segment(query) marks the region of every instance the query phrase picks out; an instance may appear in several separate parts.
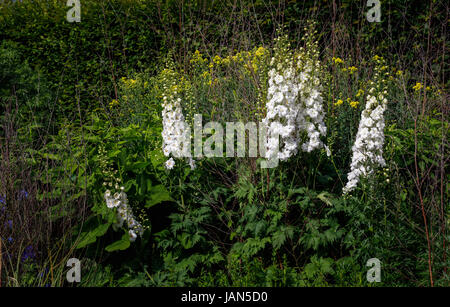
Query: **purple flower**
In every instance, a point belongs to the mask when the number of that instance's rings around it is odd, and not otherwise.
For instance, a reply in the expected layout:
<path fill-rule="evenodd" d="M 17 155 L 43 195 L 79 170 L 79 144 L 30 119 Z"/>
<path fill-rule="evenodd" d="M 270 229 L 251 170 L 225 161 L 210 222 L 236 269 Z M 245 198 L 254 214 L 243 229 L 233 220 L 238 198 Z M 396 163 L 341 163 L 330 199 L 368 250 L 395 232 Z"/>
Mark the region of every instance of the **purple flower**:
<path fill-rule="evenodd" d="M 28 198 L 28 194 L 29 195 L 27 191 L 23 190 L 22 191 L 21 189 L 19 198 L 21 201 L 24 197 L 27 198 Z"/>
<path fill-rule="evenodd" d="M 39 276 L 37 277 L 42 278 L 48 275 L 49 271 L 49 270 L 46 266 L 45 269 L 37 275 Z"/>
<path fill-rule="evenodd" d="M 10 243 L 12 243 L 13 242 L 13 238 L 11 237 L 10 237 L 6 240 Z"/>
<path fill-rule="evenodd" d="M 6 223 L 6 224 L 8 227 L 8 228 L 12 229 L 12 223 L 13 225 L 12 220 L 8 220 Z"/>
<path fill-rule="evenodd" d="M 36 257 L 35 252 L 34 254 L 33 247 L 30 245 L 25 248 L 25 249 L 22 256 L 22 262 L 23 262 L 29 259 L 32 260 Z"/>
<path fill-rule="evenodd" d="M 0 203 L 5 204 L 6 204 L 6 201 L 5 196 L 4 198 L 1 194 L 0 196 Z"/>

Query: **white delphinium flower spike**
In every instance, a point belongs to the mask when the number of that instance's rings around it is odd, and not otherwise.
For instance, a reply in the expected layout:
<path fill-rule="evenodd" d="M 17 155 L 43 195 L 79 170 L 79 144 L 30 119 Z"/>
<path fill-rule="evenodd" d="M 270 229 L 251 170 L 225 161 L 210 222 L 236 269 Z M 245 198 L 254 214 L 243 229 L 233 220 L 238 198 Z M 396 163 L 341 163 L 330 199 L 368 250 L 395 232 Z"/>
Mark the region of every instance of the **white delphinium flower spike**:
<path fill-rule="evenodd" d="M 357 185 L 361 177 L 365 177 L 373 172 L 374 167 L 378 165 L 384 167 L 386 164 L 383 157 L 384 131 L 385 123 L 383 114 L 387 107 L 387 100 L 384 95 L 387 93 L 384 89 L 380 94 L 376 95 L 376 83 L 372 81 L 371 84 L 372 87 L 369 91 L 365 108 L 362 112 L 358 130 L 355 142 L 352 148 L 351 170 L 348 174 L 348 181 L 342 192 L 345 194 L 353 190 Z M 378 80 L 378 72 L 376 71 L 374 80 Z"/>
<path fill-rule="evenodd" d="M 303 130 L 307 135 L 309 140 L 302 144 L 302 150 L 306 152 L 310 152 L 316 149 L 325 148 L 327 155 L 330 155 L 330 149 L 321 141 L 320 136 L 326 136 L 327 129 L 324 122 L 325 114 L 323 106 L 323 99 L 321 94 L 322 88 L 319 77 L 320 73 L 320 67 L 319 54 L 317 42 L 313 40 L 313 35 L 307 34 L 305 38 L 306 42 L 306 49 L 301 48 L 297 58 L 297 64 L 298 68 L 301 72 L 299 76 L 299 85 L 300 91 L 299 95 L 300 101 L 300 111 L 297 117 L 297 124 L 300 134 Z"/>
<path fill-rule="evenodd" d="M 177 158 L 183 157 L 185 154 L 184 141 L 188 138 L 190 138 L 190 128 L 186 122 L 182 111 L 181 100 L 178 96 L 177 88 L 176 73 L 169 69 L 165 69 L 162 74 L 164 76 L 163 97 L 162 107 L 163 105 L 162 118 L 163 127 L 162 136 L 163 141 L 162 148 L 163 152 L 166 157 L 173 156 L 165 162 L 165 167 L 170 170 L 175 166 L 175 162 L 172 157 Z"/>
<path fill-rule="evenodd" d="M 104 195 L 106 201 L 107 207 L 112 209 L 117 207 L 116 216 L 116 222 L 112 226 L 115 231 L 120 228 L 124 226 L 124 222 L 126 222 L 129 229 L 130 241 L 135 241 L 138 235 L 142 236 L 143 232 L 143 228 L 141 224 L 136 220 L 133 214 L 131 209 L 128 204 L 128 200 L 124 187 L 120 187 L 120 192 L 116 192 L 112 197 L 111 192 L 107 190 Z"/>

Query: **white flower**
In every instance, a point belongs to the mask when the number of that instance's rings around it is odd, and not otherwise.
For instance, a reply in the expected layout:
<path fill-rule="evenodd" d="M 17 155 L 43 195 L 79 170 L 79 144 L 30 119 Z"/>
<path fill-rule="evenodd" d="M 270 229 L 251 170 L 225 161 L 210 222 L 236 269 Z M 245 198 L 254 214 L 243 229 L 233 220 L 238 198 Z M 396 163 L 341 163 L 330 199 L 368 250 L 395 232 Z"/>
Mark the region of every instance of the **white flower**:
<path fill-rule="evenodd" d="M 174 160 L 172 159 L 174 158 L 171 158 L 165 162 L 165 165 L 166 169 L 173 169 L 173 168 L 175 164 Z"/>
<path fill-rule="evenodd" d="M 126 193 L 124 192 L 125 188 L 120 186 L 120 192 L 116 192 L 111 198 L 111 193 L 108 189 L 105 193 L 105 198 L 107 206 L 109 209 L 117 208 L 116 215 L 116 222 L 112 226 L 114 230 L 118 230 L 119 228 L 123 227 L 125 221 L 129 229 L 130 241 L 135 241 L 137 237 L 137 234 L 142 235 L 143 231 L 142 225 L 135 219 L 131 209 L 128 205 L 128 201 Z"/>
<path fill-rule="evenodd" d="M 113 197 L 111 197 L 111 192 L 108 190 L 107 190 L 104 195 L 105 200 L 108 208 L 113 208 L 117 207 L 121 205 L 121 201 L 120 196 L 118 193 L 115 193 Z"/>
<path fill-rule="evenodd" d="M 324 121 L 323 100 L 321 96 L 321 89 L 318 74 L 320 63 L 317 57 L 310 56 L 317 52 L 304 52 L 297 58 L 292 57 L 283 59 L 275 49 L 275 56 L 271 61 L 271 68 L 269 72 L 269 85 L 267 96 L 266 108 L 267 112 L 263 122 L 267 127 L 266 158 L 271 158 L 276 155 L 281 160 L 285 160 L 297 153 L 303 134 L 310 139 L 300 146 L 305 151 L 309 152 L 315 149 L 325 147 L 319 137 L 326 135 L 326 127 Z M 295 68 L 296 61 L 300 74 Z"/>
<path fill-rule="evenodd" d="M 385 162 L 382 156 L 384 140 L 384 119 L 383 114 L 386 108 L 386 100 L 381 93 L 377 99 L 372 93 L 376 90 L 371 88 L 367 97 L 367 101 L 365 109 L 361 112 L 361 118 L 355 142 L 352 148 L 353 153 L 352 154 L 351 169 L 347 176 L 348 177 L 348 181 L 342 192 L 345 194 L 353 190 L 357 185 L 361 176 L 366 176 L 372 173 L 374 168 L 376 165 L 385 166 Z"/>
<path fill-rule="evenodd" d="M 137 237 L 136 233 L 132 230 L 129 230 L 129 238 L 131 242 L 134 242 L 135 241 Z"/>
<path fill-rule="evenodd" d="M 279 75 L 278 74 L 275 78 L 275 82 L 278 84 L 279 84 L 284 81 L 284 80 L 283 76 Z"/>
<path fill-rule="evenodd" d="M 189 165 L 192 171 L 193 170 L 196 168 L 195 160 L 190 157 L 188 158 L 189 160 Z"/>
<path fill-rule="evenodd" d="M 185 140 L 190 137 L 190 129 L 184 118 L 181 105 L 182 101 L 180 97 L 177 97 L 177 91 L 168 92 L 172 87 L 177 86 L 176 75 L 173 71 L 168 71 L 167 73 L 168 85 L 164 84 L 163 107 L 162 114 L 163 126 L 163 130 L 161 134 L 163 139 L 162 149 L 163 153 L 166 157 L 171 157 L 178 158 L 185 157 L 187 153 L 184 147 Z M 172 158 L 167 161 L 165 165 L 167 169 L 172 169 L 175 163 Z"/>

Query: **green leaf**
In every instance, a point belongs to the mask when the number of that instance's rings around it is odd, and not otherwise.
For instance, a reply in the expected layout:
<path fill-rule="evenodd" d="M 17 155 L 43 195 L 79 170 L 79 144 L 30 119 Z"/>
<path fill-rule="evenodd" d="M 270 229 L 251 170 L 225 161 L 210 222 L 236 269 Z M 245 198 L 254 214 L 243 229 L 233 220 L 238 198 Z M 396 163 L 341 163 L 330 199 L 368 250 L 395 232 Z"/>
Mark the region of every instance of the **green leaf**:
<path fill-rule="evenodd" d="M 123 250 L 127 249 L 130 245 L 129 234 L 127 233 L 125 233 L 120 240 L 117 241 L 109 245 L 104 249 L 109 252 L 110 252 L 118 250 Z"/>
<path fill-rule="evenodd" d="M 150 192 L 151 197 L 150 199 L 146 201 L 146 203 L 145 207 L 148 208 L 165 201 L 169 201 L 173 200 L 170 196 L 170 195 L 166 188 L 162 185 L 158 185 L 151 187 Z"/>
<path fill-rule="evenodd" d="M 86 246 L 95 242 L 97 238 L 104 235 L 110 227 L 111 223 L 108 223 L 100 225 L 93 230 L 88 232 L 83 232 L 81 238 L 82 236 L 82 238 L 76 247 L 77 249 L 82 248 Z"/>
<path fill-rule="evenodd" d="M 155 150 L 150 153 L 150 157 L 153 167 L 157 169 L 163 167 L 163 163 L 165 162 L 166 158 L 163 153 L 162 150 L 158 149 L 159 150 Z"/>
<path fill-rule="evenodd" d="M 326 197 L 330 195 L 330 194 L 324 191 L 317 195 L 317 199 L 318 198 L 328 205 L 331 206 L 332 206 L 332 203 L 329 197 Z"/>

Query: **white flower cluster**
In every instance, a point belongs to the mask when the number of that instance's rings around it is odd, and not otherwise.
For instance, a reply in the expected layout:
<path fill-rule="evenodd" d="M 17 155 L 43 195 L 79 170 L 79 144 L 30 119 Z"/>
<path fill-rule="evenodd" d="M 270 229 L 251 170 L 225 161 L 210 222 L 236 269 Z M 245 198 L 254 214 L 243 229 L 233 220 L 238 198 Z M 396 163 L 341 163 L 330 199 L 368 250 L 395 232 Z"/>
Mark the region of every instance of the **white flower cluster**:
<path fill-rule="evenodd" d="M 300 99 L 301 107 L 297 119 L 297 124 L 299 128 L 299 132 L 306 131 L 309 140 L 302 144 L 302 150 L 306 152 L 310 152 L 316 149 L 325 148 L 329 156 L 330 152 L 327 146 L 321 141 L 320 136 L 326 136 L 327 128 L 324 122 L 325 116 L 323 106 L 323 99 L 321 95 L 322 88 L 320 84 L 320 80 L 318 74 L 320 67 L 320 63 L 316 57 L 309 56 L 308 51 L 313 53 L 318 52 L 314 49 L 307 51 L 306 55 L 300 55 L 298 59 L 298 65 L 302 70 L 299 77 Z"/>
<path fill-rule="evenodd" d="M 387 106 L 387 100 L 385 97 L 386 91 L 383 92 L 376 96 L 373 86 L 367 96 L 367 101 L 366 106 L 361 115 L 358 131 L 356 136 L 356 140 L 352 148 L 352 153 L 351 170 L 348 174 L 348 181 L 343 190 L 344 195 L 356 187 L 361 176 L 366 176 L 372 172 L 375 165 L 385 166 L 385 161 L 382 156 L 384 140 L 384 130 L 385 124 L 383 114 Z"/>
<path fill-rule="evenodd" d="M 300 143 L 302 133 L 306 133 L 310 140 L 302 145 L 302 150 L 307 152 L 324 147 L 329 155 L 329 149 L 320 141 L 320 136 L 325 136 L 327 131 L 324 121 L 323 100 L 320 93 L 321 89 L 320 82 L 318 75 L 320 64 L 318 57 L 318 53 L 315 48 L 301 53 L 296 57 L 297 68 L 294 64 L 294 56 L 284 47 L 279 47 L 270 63 L 273 68 L 269 72 L 269 84 L 266 107 L 267 113 L 262 123 L 268 127 L 267 133 L 266 158 L 270 158 L 278 154 L 278 158 L 283 161 L 296 154 Z M 278 136 L 280 136 L 281 144 L 278 144 Z"/>
<path fill-rule="evenodd" d="M 280 63 L 276 69 L 272 68 L 269 72 L 269 76 L 268 101 L 266 105 L 267 111 L 266 117 L 262 121 L 268 127 L 267 136 L 267 140 L 266 157 L 269 158 L 278 155 L 278 159 L 285 160 L 297 153 L 298 141 L 296 135 L 296 120 L 298 112 L 298 103 L 297 105 L 298 89 L 295 73 L 292 62 L 288 62 L 288 68 L 284 69 Z M 280 136 L 282 143 L 279 151 L 278 136 Z"/>
<path fill-rule="evenodd" d="M 129 233 L 130 241 L 134 242 L 139 234 L 141 237 L 144 231 L 144 230 L 141 224 L 135 219 L 132 211 L 128 204 L 128 199 L 123 187 L 121 187 L 121 192 L 117 192 L 112 195 L 110 190 L 107 190 L 104 195 L 106 202 L 107 207 L 111 209 L 117 208 L 117 223 L 113 224 L 113 228 L 116 229 L 121 228 L 125 221 L 129 229 Z"/>
<path fill-rule="evenodd" d="M 184 140 L 191 137 L 190 134 L 190 129 L 183 116 L 181 104 L 181 98 L 177 97 L 177 86 L 174 78 L 169 78 L 168 84 L 164 84 L 163 107 L 162 116 L 163 122 L 163 129 L 162 134 L 163 142 L 162 149 L 165 156 L 168 157 L 171 155 L 176 158 L 179 158 L 190 154 L 183 152 L 189 148 L 183 148 Z M 172 157 L 166 161 L 165 166 L 168 169 L 172 169 L 175 165 L 174 159 Z M 195 161 L 189 156 L 189 163 L 191 168 L 195 168 Z"/>

